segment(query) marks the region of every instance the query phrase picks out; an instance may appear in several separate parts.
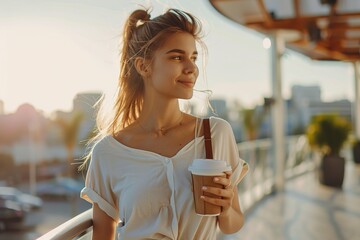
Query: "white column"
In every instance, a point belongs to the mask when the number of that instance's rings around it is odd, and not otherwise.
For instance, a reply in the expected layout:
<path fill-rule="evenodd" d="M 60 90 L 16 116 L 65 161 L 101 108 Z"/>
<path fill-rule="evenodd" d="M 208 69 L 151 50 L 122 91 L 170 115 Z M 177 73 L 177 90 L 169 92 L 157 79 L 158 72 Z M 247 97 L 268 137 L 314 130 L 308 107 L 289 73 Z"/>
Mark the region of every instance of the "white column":
<path fill-rule="evenodd" d="M 274 153 L 274 158 L 276 167 L 275 172 L 275 191 L 281 191 L 284 189 L 285 175 L 285 155 L 284 132 L 284 101 L 282 95 L 281 63 L 281 57 L 283 53 L 284 49 L 284 42 L 275 31 L 270 37 L 271 41 L 271 53 L 272 91 L 274 102 L 271 109 L 272 121 L 272 137 Z"/>
<path fill-rule="evenodd" d="M 357 139 L 360 139 L 360 76 L 359 72 L 360 62 L 358 61 L 357 61 L 353 63 L 354 69 L 354 80 L 355 94 L 353 111 L 354 115 L 354 133 Z"/>

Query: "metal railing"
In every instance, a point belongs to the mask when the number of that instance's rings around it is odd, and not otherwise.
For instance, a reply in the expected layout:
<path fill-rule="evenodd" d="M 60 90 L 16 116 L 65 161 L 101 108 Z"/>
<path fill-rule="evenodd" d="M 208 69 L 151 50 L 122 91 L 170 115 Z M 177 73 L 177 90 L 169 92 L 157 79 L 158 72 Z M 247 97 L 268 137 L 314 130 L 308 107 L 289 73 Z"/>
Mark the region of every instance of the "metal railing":
<path fill-rule="evenodd" d="M 265 196 L 273 192 L 275 183 L 275 177 L 276 161 L 273 157 L 273 151 L 271 139 L 264 139 L 248 142 L 238 143 L 239 155 L 240 157 L 248 162 L 250 169 L 247 177 L 244 178 L 241 184 L 239 184 L 239 196 L 243 211 L 246 211 L 252 207 Z M 294 136 L 286 137 L 286 146 L 284 146 L 285 154 L 285 179 L 288 180 L 295 177 L 315 169 L 316 165 L 314 159 L 316 157 L 309 147 L 305 135 Z"/>
<path fill-rule="evenodd" d="M 247 142 L 238 144 L 239 153 L 240 157 L 248 162 L 250 166 L 250 171 L 239 186 L 240 200 L 243 210 L 245 211 L 253 206 L 266 195 L 272 193 L 275 180 L 275 161 L 272 156 L 272 144 L 270 139 L 266 139 Z M 286 156 L 285 179 L 291 179 L 315 168 L 314 157 L 308 146 L 305 136 L 299 136 L 286 137 Z M 75 217 L 52 230 L 37 240 L 64 240 L 75 239 L 80 240 L 91 239 L 92 231 L 92 208 Z"/>
<path fill-rule="evenodd" d="M 92 209 L 89 209 L 64 223 L 37 239 L 38 240 L 65 240 L 76 239 L 80 240 L 91 239 L 93 222 L 92 221 Z"/>

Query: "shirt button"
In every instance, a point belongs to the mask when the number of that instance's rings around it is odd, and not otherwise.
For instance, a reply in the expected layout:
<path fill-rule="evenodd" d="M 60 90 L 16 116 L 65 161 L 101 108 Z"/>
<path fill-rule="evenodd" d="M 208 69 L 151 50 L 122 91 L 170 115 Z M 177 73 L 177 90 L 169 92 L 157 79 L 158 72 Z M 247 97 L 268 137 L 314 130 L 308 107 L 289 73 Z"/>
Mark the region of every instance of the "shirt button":
<path fill-rule="evenodd" d="M 165 161 L 166 164 L 169 164 L 170 163 L 170 159 L 168 158 L 166 158 Z"/>

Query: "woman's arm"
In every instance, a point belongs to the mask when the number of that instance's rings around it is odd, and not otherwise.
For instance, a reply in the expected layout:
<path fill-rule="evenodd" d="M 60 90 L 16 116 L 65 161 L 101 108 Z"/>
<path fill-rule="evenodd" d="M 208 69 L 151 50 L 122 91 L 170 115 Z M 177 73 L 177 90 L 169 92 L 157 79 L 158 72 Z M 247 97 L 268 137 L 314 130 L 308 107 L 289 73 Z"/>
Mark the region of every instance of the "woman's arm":
<path fill-rule="evenodd" d="M 95 240 L 114 240 L 115 238 L 115 231 L 116 225 L 117 223 L 101 209 L 98 205 L 98 204 L 94 203 L 93 206 L 93 234 L 92 239 Z"/>
<path fill-rule="evenodd" d="M 233 197 L 231 206 L 226 210 L 223 210 L 221 214 L 218 217 L 219 227 L 222 232 L 226 234 L 231 234 L 236 232 L 240 230 L 242 227 L 244 223 L 244 216 L 240 208 L 238 196 L 238 191 L 236 187 L 233 188 L 233 193 L 234 197 Z"/>
<path fill-rule="evenodd" d="M 225 189 L 213 187 L 206 187 L 203 191 L 211 193 L 218 196 L 222 197 L 221 199 L 208 197 L 204 196 L 201 198 L 205 201 L 218 206 L 222 206 L 222 212 L 218 217 L 219 227 L 222 232 L 226 234 L 231 234 L 236 232 L 241 229 L 244 223 L 244 216 L 240 208 L 237 188 L 236 186 L 232 186 L 229 178 L 232 172 L 227 172 L 227 177 L 220 177 L 214 178 L 214 181 L 223 185 Z M 229 186 L 227 188 L 224 186 Z"/>

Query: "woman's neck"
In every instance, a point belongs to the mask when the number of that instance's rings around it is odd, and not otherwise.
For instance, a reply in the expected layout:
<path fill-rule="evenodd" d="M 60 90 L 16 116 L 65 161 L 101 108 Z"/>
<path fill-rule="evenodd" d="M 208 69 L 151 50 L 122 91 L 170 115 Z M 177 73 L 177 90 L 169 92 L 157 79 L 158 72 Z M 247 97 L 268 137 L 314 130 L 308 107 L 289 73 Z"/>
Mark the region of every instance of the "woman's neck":
<path fill-rule="evenodd" d="M 153 102 L 149 101 L 145 101 L 140 116 L 137 120 L 141 128 L 150 132 L 156 132 L 162 129 L 165 131 L 168 129 L 173 128 L 181 124 L 183 118 L 183 114 L 180 110 L 179 103 L 177 99 L 169 101 L 162 101 L 164 102 L 159 101 Z"/>

